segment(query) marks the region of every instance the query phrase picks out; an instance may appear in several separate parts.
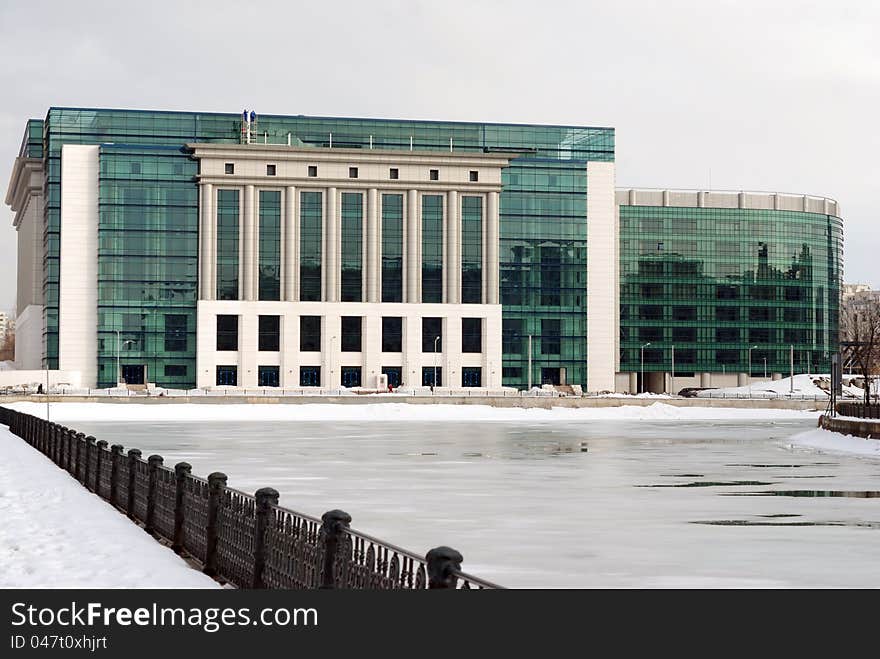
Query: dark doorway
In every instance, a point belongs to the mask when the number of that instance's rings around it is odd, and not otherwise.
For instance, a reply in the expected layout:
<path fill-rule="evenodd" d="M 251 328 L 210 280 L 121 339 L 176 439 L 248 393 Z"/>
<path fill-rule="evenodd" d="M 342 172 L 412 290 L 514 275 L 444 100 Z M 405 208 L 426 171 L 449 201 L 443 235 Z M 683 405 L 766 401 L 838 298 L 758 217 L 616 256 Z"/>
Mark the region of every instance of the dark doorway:
<path fill-rule="evenodd" d="M 122 374 L 122 380 L 125 384 L 134 385 L 140 385 L 145 384 L 145 365 L 127 365 L 125 364 L 121 366 Z"/>
<path fill-rule="evenodd" d="M 545 367 L 541 369 L 541 383 L 546 384 L 557 385 L 561 384 L 560 369 L 558 368 L 547 368 Z"/>

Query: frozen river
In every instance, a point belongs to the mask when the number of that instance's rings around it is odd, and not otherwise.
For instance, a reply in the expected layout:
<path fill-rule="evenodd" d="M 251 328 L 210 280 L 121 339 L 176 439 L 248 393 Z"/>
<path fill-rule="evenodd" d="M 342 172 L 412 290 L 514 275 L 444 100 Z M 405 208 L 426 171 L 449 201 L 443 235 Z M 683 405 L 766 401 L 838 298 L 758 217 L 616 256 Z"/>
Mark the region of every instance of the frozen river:
<path fill-rule="evenodd" d="M 785 437 L 815 427 L 815 419 L 752 421 L 568 421 L 525 423 L 521 421 L 371 422 L 340 421 L 160 422 L 151 423 L 75 421 L 72 426 L 103 439 L 163 455 L 167 466 L 186 459 L 200 476 L 216 470 L 229 474 L 229 485 L 250 492 L 267 485 L 280 490 L 282 505 L 316 516 L 339 507 L 353 515 L 352 527 L 420 553 L 443 543 L 457 548 L 465 556 L 464 570 L 511 587 L 880 587 L 880 564 L 875 559 L 880 540 L 880 497 L 880 462 L 811 452 L 786 446 Z"/>

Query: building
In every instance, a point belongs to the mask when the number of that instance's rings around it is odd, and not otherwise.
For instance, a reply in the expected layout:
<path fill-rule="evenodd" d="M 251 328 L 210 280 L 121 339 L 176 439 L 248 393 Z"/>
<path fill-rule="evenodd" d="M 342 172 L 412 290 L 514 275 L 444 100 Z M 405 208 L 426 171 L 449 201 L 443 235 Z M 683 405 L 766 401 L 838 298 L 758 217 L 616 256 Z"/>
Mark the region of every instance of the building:
<path fill-rule="evenodd" d="M 14 334 L 15 322 L 14 318 L 10 318 L 6 313 L 0 312 L 0 350 L 6 347 L 8 337 Z"/>
<path fill-rule="evenodd" d="M 786 195 L 695 193 L 615 191 L 613 128 L 60 108 L 51 108 L 43 120 L 29 120 L 6 198 L 14 212 L 19 244 L 19 340 L 21 364 L 80 374 L 84 386 L 150 382 L 163 386 L 382 387 L 387 383 L 455 388 L 576 384 L 588 391 L 628 391 L 723 383 L 748 371 L 747 359 L 783 373 L 781 351 L 790 344 L 817 367 L 835 347 L 841 247 L 837 203 Z M 739 317 L 736 336 L 715 329 L 734 329 L 733 321 L 714 316 L 716 306 L 769 307 L 777 300 L 779 312 L 760 321 Z M 714 303 L 726 288 L 736 289 L 738 303 Z M 690 305 L 679 301 L 685 285 L 695 287 Z M 673 344 L 679 352 L 674 384 L 670 377 Z M 685 306 L 696 309 L 693 318 L 677 318 Z M 749 335 L 752 321 L 769 332 Z M 737 225 L 742 249 L 732 253 Z M 753 237 L 766 247 L 751 250 Z"/>

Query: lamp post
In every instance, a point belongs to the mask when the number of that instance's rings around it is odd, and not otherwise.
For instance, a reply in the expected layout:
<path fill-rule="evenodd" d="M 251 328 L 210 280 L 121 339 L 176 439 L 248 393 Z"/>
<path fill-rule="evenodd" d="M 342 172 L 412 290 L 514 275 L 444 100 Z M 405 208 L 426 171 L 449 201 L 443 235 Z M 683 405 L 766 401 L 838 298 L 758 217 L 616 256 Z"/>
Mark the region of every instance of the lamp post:
<path fill-rule="evenodd" d="M 644 391 L 645 387 L 644 378 L 644 348 L 652 344 L 648 342 L 640 346 L 640 367 L 641 383 L 640 392 Z"/>
<path fill-rule="evenodd" d="M 432 386 L 432 394 L 437 384 L 437 352 L 438 354 L 437 346 L 441 336 L 436 336 L 434 340 L 434 368 Z"/>
<path fill-rule="evenodd" d="M 330 352 L 328 361 L 328 365 L 330 369 L 329 379 L 328 384 L 331 389 L 333 385 L 333 363 L 334 349 L 336 337 L 335 335 L 331 337 L 330 348 Z"/>
<path fill-rule="evenodd" d="M 670 394 L 675 395 L 675 385 L 674 381 L 675 377 L 675 347 L 673 344 L 671 347 L 671 369 Z"/>
<path fill-rule="evenodd" d="M 767 378 L 767 358 L 765 357 L 763 358 L 764 366 L 764 375 L 765 381 Z"/>
<path fill-rule="evenodd" d="M 120 354 L 120 330 L 116 330 L 117 340 L 116 360 L 117 364 L 117 370 L 116 385 L 120 384 L 121 377 Z M 124 341 L 121 345 L 127 345 L 132 343 L 136 343 L 136 340 L 129 339 Z"/>
<path fill-rule="evenodd" d="M 752 350 L 758 347 L 756 344 L 748 349 L 748 374 L 747 372 L 748 383 L 749 399 L 752 395 L 751 384 L 751 378 L 752 366 L 751 354 Z"/>
<path fill-rule="evenodd" d="M 530 333 L 528 336 L 528 371 L 527 382 L 528 386 L 526 390 L 531 391 L 532 385 L 532 336 Z"/>

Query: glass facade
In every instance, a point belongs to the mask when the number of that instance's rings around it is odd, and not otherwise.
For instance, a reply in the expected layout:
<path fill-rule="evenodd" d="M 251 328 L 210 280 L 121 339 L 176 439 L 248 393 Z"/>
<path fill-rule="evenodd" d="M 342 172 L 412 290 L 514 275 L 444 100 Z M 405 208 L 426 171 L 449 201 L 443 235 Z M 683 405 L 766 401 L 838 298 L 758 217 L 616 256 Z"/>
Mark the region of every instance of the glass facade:
<path fill-rule="evenodd" d="M 483 270 L 482 265 L 483 232 L 482 197 L 472 196 L 463 196 L 461 214 L 461 303 L 482 303 Z"/>
<path fill-rule="evenodd" d="M 321 297 L 322 279 L 321 275 L 322 263 L 322 192 L 300 192 L 300 301 L 320 301 Z"/>
<path fill-rule="evenodd" d="M 443 195 L 422 195 L 422 270 L 421 277 L 422 289 L 421 302 L 426 303 L 439 303 L 443 301 Z"/>
<path fill-rule="evenodd" d="M 259 190 L 259 271 L 258 300 L 280 300 L 281 234 L 281 192 L 276 190 Z"/>
<path fill-rule="evenodd" d="M 830 215 L 793 211 L 620 205 L 620 372 L 640 372 L 643 347 L 645 371 L 671 371 L 672 349 L 674 345 L 676 374 L 711 372 L 747 373 L 751 348 L 751 374 L 763 377 L 765 360 L 768 373 L 789 374 L 790 351 L 793 346 L 795 372 L 830 372 L 830 354 L 838 349 L 838 305 L 842 267 L 842 221 Z"/>
<path fill-rule="evenodd" d="M 538 334 L 542 317 L 562 322 L 562 354 L 550 356 L 535 355 L 535 366 L 568 367 L 568 382 L 583 382 L 586 345 L 584 339 L 586 303 L 582 278 L 585 268 L 587 161 L 614 161 L 614 129 L 578 127 L 261 115 L 258 128 L 269 144 L 287 144 L 289 133 L 294 146 L 330 146 L 330 133 L 335 147 L 436 151 L 474 152 L 503 154 L 513 159 L 503 173 L 504 189 L 500 196 L 501 289 L 504 321 L 523 321 L 520 332 Z M 60 224 L 60 157 L 63 144 L 102 144 L 102 154 L 112 149 L 140 150 L 143 173 L 155 147 L 176 154 L 171 175 L 157 173 L 151 184 L 156 195 L 174 195 L 177 184 L 190 188 L 179 203 L 165 205 L 185 213 L 187 226 L 197 233 L 197 188 L 195 164 L 182 147 L 189 142 L 241 143 L 240 114 L 58 108 L 50 108 L 44 122 L 29 122 L 25 147 L 32 157 L 43 156 L 45 173 L 44 271 L 45 358 L 47 366 L 57 369 L 58 267 Z M 322 194 L 301 192 L 301 242 L 300 300 L 320 300 Z M 429 222 L 436 237 L 430 268 L 423 271 L 423 300 L 440 302 L 442 298 L 442 219 Z M 138 326 L 162 336 L 164 326 L 153 321 L 151 307 L 130 291 L 116 296 L 120 305 L 147 318 Z M 504 385 L 525 386 L 525 353 L 504 354 Z M 188 353 L 181 363 L 188 366 L 187 376 L 166 381 L 161 362 L 149 370 L 149 380 L 168 386 L 195 385 L 192 356 Z M 186 302 L 175 293 L 174 312 L 192 318 L 187 331 L 194 331 L 196 265 L 191 268 L 193 300 Z M 228 262 L 226 278 L 218 274 L 218 300 L 221 285 L 238 297 L 237 265 Z M 117 185 L 133 187 L 143 175 L 131 169 L 118 173 Z M 144 361 L 163 359 L 164 346 L 145 344 Z M 185 241 L 189 253 L 180 259 L 196 262 L 198 243 Z M 442 218 L 442 196 L 427 204 L 435 216 Z M 237 205 L 228 200 L 228 222 L 238 222 Z M 36 142 L 42 130 L 42 145 Z M 569 289 L 579 283 L 578 292 Z"/>
<path fill-rule="evenodd" d="M 363 275 L 363 194 L 343 192 L 341 196 L 341 302 L 362 302 Z"/>
<path fill-rule="evenodd" d="M 403 194 L 382 194 L 381 238 L 382 242 L 381 264 L 381 302 L 403 302 Z"/>
<path fill-rule="evenodd" d="M 239 225 L 240 221 L 239 190 L 233 189 L 219 189 L 217 193 L 217 214 L 216 261 L 217 281 L 216 300 L 239 300 Z"/>

